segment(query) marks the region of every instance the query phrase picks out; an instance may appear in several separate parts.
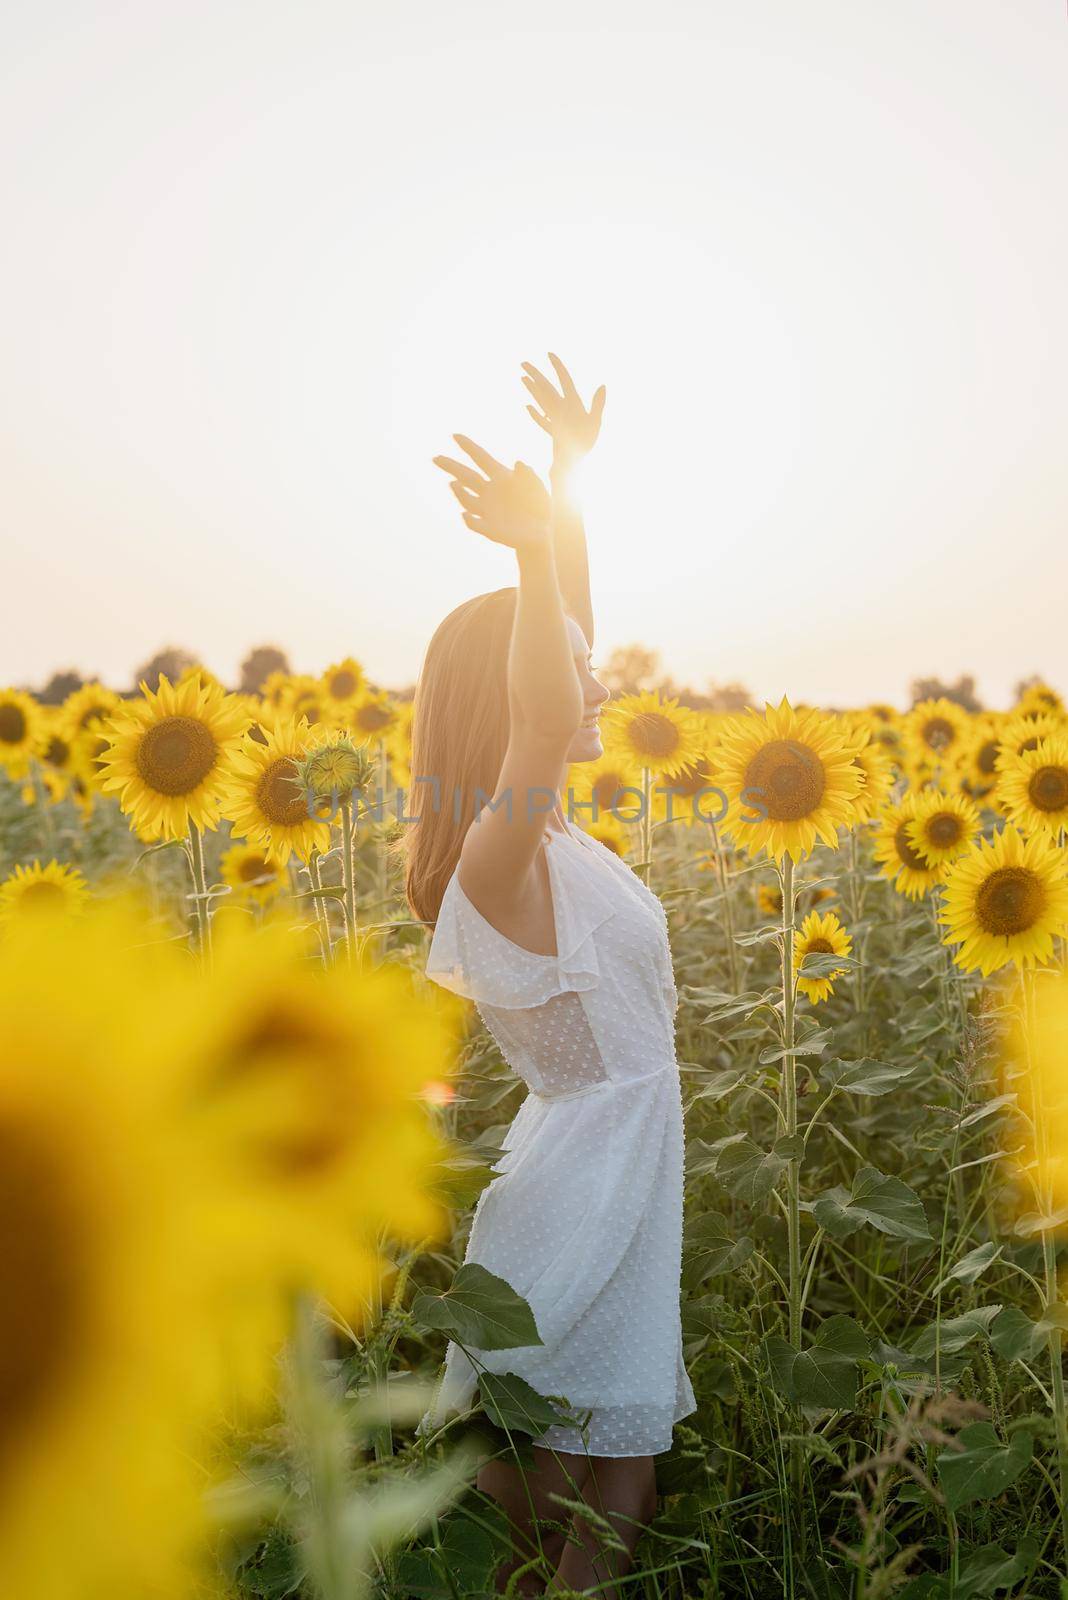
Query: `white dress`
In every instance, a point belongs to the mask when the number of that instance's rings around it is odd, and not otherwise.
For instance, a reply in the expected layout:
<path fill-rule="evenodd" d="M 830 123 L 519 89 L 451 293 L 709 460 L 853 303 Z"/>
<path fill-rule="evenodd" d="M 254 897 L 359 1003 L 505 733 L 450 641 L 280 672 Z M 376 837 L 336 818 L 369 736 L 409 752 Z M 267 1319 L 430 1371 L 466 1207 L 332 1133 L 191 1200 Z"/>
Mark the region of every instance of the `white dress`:
<path fill-rule="evenodd" d="M 576 1414 L 591 1413 L 587 1427 L 554 1426 L 537 1443 L 560 1452 L 619 1457 L 654 1454 L 670 1448 L 673 1423 L 694 1410 L 694 1396 L 683 1364 L 679 1307 L 684 1146 L 681 1098 L 674 1039 L 675 991 L 666 918 L 659 900 L 609 848 L 569 824 L 567 833 L 545 833 L 558 954 L 552 956 L 528 952 L 493 928 L 464 894 L 455 871 L 446 888 L 425 968 L 435 982 L 473 1000 L 506 1060 L 530 1090 L 508 1132 L 498 1176 L 479 1197 L 466 1256 L 507 1281 L 531 1304 L 542 1345 L 472 1355 L 491 1373 L 515 1372 L 543 1394 L 564 1397 Z M 433 1417 L 470 1405 L 478 1374 L 463 1351 L 451 1344 Z"/>

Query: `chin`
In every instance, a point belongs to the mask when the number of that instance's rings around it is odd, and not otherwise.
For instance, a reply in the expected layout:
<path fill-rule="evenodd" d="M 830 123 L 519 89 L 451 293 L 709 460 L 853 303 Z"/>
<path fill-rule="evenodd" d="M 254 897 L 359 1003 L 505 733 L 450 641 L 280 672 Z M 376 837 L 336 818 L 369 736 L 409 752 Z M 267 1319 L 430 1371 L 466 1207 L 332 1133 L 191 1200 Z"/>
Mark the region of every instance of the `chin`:
<path fill-rule="evenodd" d="M 599 728 L 595 727 L 590 729 L 579 729 L 569 748 L 566 759 L 569 764 L 591 762 L 599 759 L 604 753 L 603 745 Z"/>

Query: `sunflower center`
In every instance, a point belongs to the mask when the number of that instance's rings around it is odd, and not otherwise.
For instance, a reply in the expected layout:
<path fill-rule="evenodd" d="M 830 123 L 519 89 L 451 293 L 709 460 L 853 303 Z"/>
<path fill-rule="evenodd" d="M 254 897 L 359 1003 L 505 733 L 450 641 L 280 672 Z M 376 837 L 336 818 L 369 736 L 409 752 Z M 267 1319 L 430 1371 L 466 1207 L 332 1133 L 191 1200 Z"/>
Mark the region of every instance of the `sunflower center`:
<path fill-rule="evenodd" d="M 0 1121 L 0 1247 L 7 1290 L 4 1315 L 0 1322 L 0 1471 L 21 1435 L 30 1430 L 40 1409 L 55 1400 L 57 1385 L 79 1351 L 84 1295 L 76 1215 L 64 1200 L 64 1186 L 38 1136 L 31 1130 Z"/>
<path fill-rule="evenodd" d="M 996 770 L 996 760 L 1000 746 L 995 739 L 984 741 L 978 752 L 976 764 L 979 772 L 986 776 L 992 776 Z"/>
<path fill-rule="evenodd" d="M 351 671 L 343 670 L 335 674 L 330 685 L 332 695 L 336 698 L 345 698 L 352 695 L 357 687 L 356 677 Z"/>
<path fill-rule="evenodd" d="M 29 884 L 23 889 L 19 898 L 24 905 L 28 902 L 32 902 L 35 908 L 42 907 L 47 904 L 55 904 L 64 900 L 64 893 L 61 887 L 50 880 L 40 879 Z"/>
<path fill-rule="evenodd" d="M 1029 798 L 1037 810 L 1055 812 L 1068 808 L 1068 769 L 1057 766 L 1047 766 L 1037 769 L 1031 776 L 1028 787 Z"/>
<path fill-rule="evenodd" d="M 678 728 L 669 718 L 658 712 L 639 712 L 629 720 L 629 734 L 632 745 L 642 756 L 661 760 L 671 757 L 678 745 L 680 736 Z"/>
<path fill-rule="evenodd" d="M 256 794 L 257 805 L 268 822 L 277 826 L 294 827 L 309 819 L 304 791 L 300 786 L 294 761 L 287 756 L 275 760 L 266 767 L 258 783 Z"/>
<path fill-rule="evenodd" d="M 79 728 L 84 731 L 89 728 L 92 722 L 98 718 L 107 715 L 107 707 L 97 704 L 91 704 L 82 715 L 79 721 Z"/>
<path fill-rule="evenodd" d="M 247 858 L 240 863 L 239 876 L 243 882 L 254 882 L 268 874 L 271 870 L 263 857 L 256 856 Z"/>
<path fill-rule="evenodd" d="M 944 717 L 933 717 L 924 724 L 923 733 L 924 743 L 933 750 L 942 750 L 948 747 L 954 740 L 956 731 L 952 723 Z"/>
<path fill-rule="evenodd" d="M 596 799 L 599 810 L 612 808 L 625 785 L 619 775 L 606 772 L 598 777 L 592 785 L 592 795 Z"/>
<path fill-rule="evenodd" d="M 711 776 L 702 762 L 685 767 L 683 771 L 671 780 L 671 791 L 685 798 L 692 797 L 700 793 L 711 782 Z"/>
<path fill-rule="evenodd" d="M 20 707 L 10 703 L 0 705 L 0 742 L 15 744 L 20 743 L 26 735 L 26 718 Z"/>
<path fill-rule="evenodd" d="M 824 769 L 819 757 L 808 747 L 793 741 L 773 740 L 758 750 L 746 769 L 745 788 L 758 791 L 770 821 L 781 822 L 797 821 L 811 814 L 822 800 L 826 784 Z"/>
<path fill-rule="evenodd" d="M 1026 932 L 1035 924 L 1045 908 L 1046 896 L 1043 886 L 1031 871 L 1018 867 L 1006 867 L 994 871 L 979 888 L 976 898 L 976 915 L 986 933 L 1008 937 Z"/>
<path fill-rule="evenodd" d="M 962 820 L 952 813 L 940 813 L 931 817 L 926 825 L 927 838 L 933 846 L 939 849 L 948 849 L 958 844 L 963 836 L 964 830 Z"/>
<path fill-rule="evenodd" d="M 823 937 L 818 937 L 808 942 L 806 947 L 805 954 L 813 954 L 824 953 L 828 954 L 835 953 L 832 945 L 830 941 Z"/>
<path fill-rule="evenodd" d="M 358 726 L 363 730 L 370 733 L 378 732 L 387 727 L 392 719 L 390 711 L 385 707 L 372 702 L 361 707 L 357 713 L 356 720 Z"/>
<path fill-rule="evenodd" d="M 139 743 L 136 760 L 139 775 L 146 786 L 160 794 L 171 796 L 188 794 L 199 786 L 212 770 L 217 758 L 217 746 L 210 730 L 200 719 L 175 714 L 165 718 L 148 729 Z"/>
<path fill-rule="evenodd" d="M 900 859 L 906 867 L 917 872 L 926 872 L 930 870 L 926 861 L 918 854 L 908 837 L 907 830 L 908 823 L 903 821 L 898 826 L 895 832 L 894 839 L 895 848 Z"/>
<path fill-rule="evenodd" d="M 62 767 L 68 759 L 70 752 L 69 744 L 57 735 L 52 735 L 43 759 L 49 764 L 58 767 Z"/>

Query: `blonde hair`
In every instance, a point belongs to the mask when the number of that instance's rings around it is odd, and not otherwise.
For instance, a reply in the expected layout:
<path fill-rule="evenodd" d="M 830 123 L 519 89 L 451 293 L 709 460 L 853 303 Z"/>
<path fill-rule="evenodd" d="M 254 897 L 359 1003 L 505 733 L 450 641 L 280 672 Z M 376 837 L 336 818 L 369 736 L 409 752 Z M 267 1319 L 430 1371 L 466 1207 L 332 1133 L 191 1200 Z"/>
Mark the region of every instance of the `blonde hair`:
<path fill-rule="evenodd" d="M 437 628 L 428 646 L 415 692 L 412 733 L 412 793 L 407 804 L 411 820 L 405 834 L 407 900 L 415 916 L 430 923 L 436 920 L 446 886 L 458 862 L 464 837 L 479 808 L 494 794 L 510 735 L 508 660 L 517 596 L 516 588 L 506 588 L 473 597 L 452 611 Z"/>

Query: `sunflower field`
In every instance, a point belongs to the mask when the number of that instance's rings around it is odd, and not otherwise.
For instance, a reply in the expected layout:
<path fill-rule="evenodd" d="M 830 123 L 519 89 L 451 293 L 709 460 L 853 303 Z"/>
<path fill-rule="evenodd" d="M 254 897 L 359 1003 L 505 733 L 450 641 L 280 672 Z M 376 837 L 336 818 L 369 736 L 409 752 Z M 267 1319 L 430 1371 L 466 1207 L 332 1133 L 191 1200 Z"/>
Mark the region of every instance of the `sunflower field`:
<path fill-rule="evenodd" d="M 412 707 L 374 686 L 351 657 L 316 677 L 273 674 L 255 697 L 231 693 L 200 667 L 129 698 L 89 683 L 55 709 L 18 690 L 0 691 L 0 943 L 4 1317 L 0 1324 L 0 1578 L 19 1600 L 182 1597 L 454 1600 L 491 1594 L 509 1548 L 499 1512 L 473 1486 L 487 1453 L 526 1453 L 565 1403 L 506 1374 L 483 1384 L 478 1409 L 432 1432 L 423 1425 L 447 1338 L 502 1351 L 537 1341 L 530 1310 L 506 1283 L 462 1262 L 467 1225 L 524 1092 L 470 1009 L 422 979 L 429 930 L 406 907 L 402 855 Z M 655 691 L 618 697 L 604 714 L 605 756 L 570 773 L 570 814 L 660 894 L 670 922 L 687 1139 L 682 1332 L 698 1406 L 657 1465 L 660 1503 L 622 1592 L 668 1600 L 858 1599 L 1068 1595 L 1068 1414 L 1062 1361 L 1068 1311 L 1063 1244 L 1068 1216 L 1068 715 L 1056 690 L 1037 684 L 1007 712 L 971 714 L 949 699 L 831 711 L 786 702 L 729 715 L 693 711 Z M 534 1561 L 508 1581 L 514 1595 L 545 1584 Z"/>

